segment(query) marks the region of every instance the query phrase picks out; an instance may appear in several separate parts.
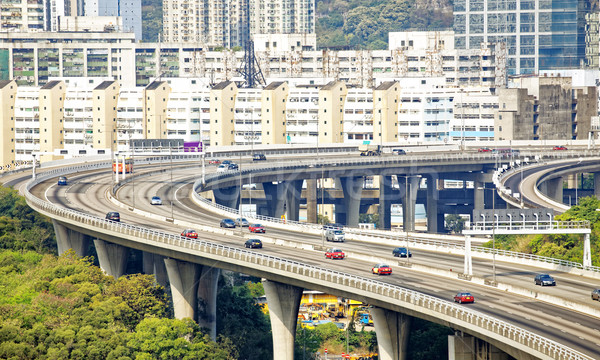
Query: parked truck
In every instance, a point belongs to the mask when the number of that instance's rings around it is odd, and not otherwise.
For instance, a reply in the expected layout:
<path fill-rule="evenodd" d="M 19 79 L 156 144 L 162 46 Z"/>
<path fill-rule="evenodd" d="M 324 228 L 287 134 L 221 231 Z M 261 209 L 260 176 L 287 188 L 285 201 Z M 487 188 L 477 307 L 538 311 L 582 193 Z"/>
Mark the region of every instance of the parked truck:
<path fill-rule="evenodd" d="M 358 147 L 361 156 L 380 156 L 382 152 L 381 150 L 381 146 L 379 145 L 375 145 L 363 144 Z"/>

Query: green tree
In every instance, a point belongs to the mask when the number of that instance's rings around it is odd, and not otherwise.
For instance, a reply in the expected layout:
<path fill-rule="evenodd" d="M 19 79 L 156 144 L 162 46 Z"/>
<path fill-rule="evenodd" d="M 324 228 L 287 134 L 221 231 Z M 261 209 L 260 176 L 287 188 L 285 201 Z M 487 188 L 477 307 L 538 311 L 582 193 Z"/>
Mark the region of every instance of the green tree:
<path fill-rule="evenodd" d="M 464 220 L 460 215 L 454 214 L 450 214 L 446 216 L 445 220 L 448 231 L 455 233 L 459 233 L 463 231 L 464 225 Z"/>

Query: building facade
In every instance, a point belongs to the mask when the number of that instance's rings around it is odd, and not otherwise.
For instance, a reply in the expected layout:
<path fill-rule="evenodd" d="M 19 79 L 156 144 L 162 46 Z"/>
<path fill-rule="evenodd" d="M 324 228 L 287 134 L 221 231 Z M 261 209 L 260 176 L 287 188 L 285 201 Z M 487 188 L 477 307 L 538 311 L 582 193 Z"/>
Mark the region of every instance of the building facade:
<path fill-rule="evenodd" d="M 585 0 L 500 0 L 454 0 L 454 15 L 455 47 L 461 49 L 477 49 L 484 43 L 505 43 L 508 52 L 506 66 L 509 75 L 522 74 L 536 74 L 543 70 L 580 68 L 585 65 L 586 51 L 586 17 L 591 11 L 591 0 Z"/>

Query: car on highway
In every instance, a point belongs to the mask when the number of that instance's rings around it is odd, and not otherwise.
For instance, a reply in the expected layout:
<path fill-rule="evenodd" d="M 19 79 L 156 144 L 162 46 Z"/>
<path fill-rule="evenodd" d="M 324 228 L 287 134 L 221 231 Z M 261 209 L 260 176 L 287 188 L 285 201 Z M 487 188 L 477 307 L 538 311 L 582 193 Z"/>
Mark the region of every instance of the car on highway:
<path fill-rule="evenodd" d="M 232 163 L 232 161 L 230 160 L 223 160 L 221 163 L 221 164 L 226 165 L 228 165 Z"/>
<path fill-rule="evenodd" d="M 265 233 L 266 231 L 265 227 L 260 224 L 250 224 L 248 227 L 250 232 L 255 233 Z"/>
<path fill-rule="evenodd" d="M 593 289 L 591 293 L 591 299 L 594 300 L 600 301 L 600 289 Z"/>
<path fill-rule="evenodd" d="M 236 227 L 236 223 L 231 219 L 225 218 L 227 219 L 222 219 L 220 222 L 220 227 L 225 228 L 234 228 Z"/>
<path fill-rule="evenodd" d="M 534 279 L 535 285 L 548 286 L 556 286 L 556 282 L 555 279 L 548 274 L 537 274 Z"/>
<path fill-rule="evenodd" d="M 195 230 L 191 229 L 186 229 L 182 231 L 181 236 L 184 237 L 196 239 L 198 238 L 198 234 Z"/>
<path fill-rule="evenodd" d="M 239 217 L 241 218 L 237 218 L 235 221 L 236 226 L 245 227 L 249 227 L 250 225 L 249 221 L 245 218 Z"/>
<path fill-rule="evenodd" d="M 253 161 L 266 161 L 267 159 L 265 155 L 261 153 L 256 153 L 254 154 L 253 155 Z"/>
<path fill-rule="evenodd" d="M 478 152 L 492 152 L 492 149 L 491 148 L 483 147 L 481 148 L 480 149 L 479 147 Z"/>
<path fill-rule="evenodd" d="M 162 205 L 162 200 L 161 198 L 157 196 L 153 196 L 151 199 L 151 205 Z"/>
<path fill-rule="evenodd" d="M 553 150 L 568 150 L 566 146 L 555 146 L 554 145 Z"/>
<path fill-rule="evenodd" d="M 454 302 L 463 303 L 473 303 L 475 300 L 473 295 L 469 292 L 463 291 L 459 291 L 454 297 Z"/>
<path fill-rule="evenodd" d="M 58 180 L 57 184 L 62 186 L 63 185 L 67 185 L 67 177 L 65 176 L 60 176 L 58 179 Z"/>
<path fill-rule="evenodd" d="M 391 267 L 389 265 L 382 263 L 380 263 L 373 266 L 372 271 L 373 274 L 384 275 L 391 275 L 392 271 Z"/>
<path fill-rule="evenodd" d="M 394 257 L 412 257 L 412 253 L 405 247 L 397 247 L 395 248 L 394 248 L 392 253 Z"/>
<path fill-rule="evenodd" d="M 404 149 L 398 148 L 394 148 L 396 149 L 392 149 L 392 154 L 397 155 L 406 155 L 406 151 Z"/>
<path fill-rule="evenodd" d="M 343 259 L 345 258 L 345 254 L 341 249 L 335 248 L 329 248 L 325 253 L 325 257 L 328 259 Z"/>
<path fill-rule="evenodd" d="M 218 159 L 212 158 L 214 159 L 210 159 L 208 162 L 209 164 L 213 164 L 217 165 L 221 164 L 221 161 Z"/>
<path fill-rule="evenodd" d="M 330 229 L 326 230 L 325 235 L 326 241 L 340 242 L 344 242 L 345 238 L 344 232 L 342 230 L 338 229 Z"/>
<path fill-rule="evenodd" d="M 248 248 L 262 248 L 262 244 L 261 240 L 257 239 L 248 239 L 245 243 L 245 247 Z"/>
<path fill-rule="evenodd" d="M 232 163 L 228 165 L 228 170 L 232 171 L 234 170 L 238 170 L 239 168 L 238 164 Z"/>
<path fill-rule="evenodd" d="M 221 172 L 225 172 L 229 170 L 229 165 L 221 164 L 217 167 L 216 172 L 220 173 Z"/>
<path fill-rule="evenodd" d="M 105 218 L 108 220 L 114 221 L 116 222 L 120 222 L 120 215 L 118 212 L 114 212 L 113 210 L 113 212 L 109 212 L 107 213 Z"/>

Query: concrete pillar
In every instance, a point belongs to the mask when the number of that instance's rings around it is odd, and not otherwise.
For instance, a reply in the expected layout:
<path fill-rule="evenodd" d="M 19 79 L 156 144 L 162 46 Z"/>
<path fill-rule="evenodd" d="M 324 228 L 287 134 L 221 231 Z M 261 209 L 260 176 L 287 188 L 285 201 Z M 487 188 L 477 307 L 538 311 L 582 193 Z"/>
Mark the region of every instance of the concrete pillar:
<path fill-rule="evenodd" d="M 280 218 L 284 214 L 285 210 L 285 200 L 286 202 L 288 184 L 286 182 L 282 182 L 277 184 L 273 184 L 272 182 L 264 182 L 263 186 L 265 197 L 269 211 L 268 216 L 276 218 Z"/>
<path fill-rule="evenodd" d="M 84 234 L 70 229 L 53 219 L 52 221 L 56 236 L 57 240 L 58 252 L 60 256 L 70 249 L 73 249 L 78 256 L 82 257 L 86 256 L 89 246 L 89 240 Z"/>
<path fill-rule="evenodd" d="M 240 188 L 236 186 L 232 187 L 214 189 L 213 192 L 214 198 L 216 203 L 233 209 L 239 209 L 240 193 Z"/>
<path fill-rule="evenodd" d="M 438 231 L 437 232 L 441 233 L 445 232 L 445 213 L 438 213 L 437 216 Z"/>
<path fill-rule="evenodd" d="M 287 219 L 293 221 L 299 221 L 299 211 L 301 199 L 301 194 L 302 190 L 303 180 L 293 180 L 289 182 L 287 189 L 286 207 L 287 211 Z"/>
<path fill-rule="evenodd" d="M 427 177 L 427 202 L 426 206 L 427 224 L 427 231 L 431 233 L 438 233 L 438 207 L 439 193 L 437 187 L 438 179 L 436 175 L 432 175 Z"/>
<path fill-rule="evenodd" d="M 208 329 L 208 333 L 213 341 L 216 341 L 216 311 L 218 286 L 218 281 L 220 273 L 220 269 L 214 267 L 202 266 L 198 290 L 199 305 L 198 312 L 198 323 L 200 327 Z"/>
<path fill-rule="evenodd" d="M 593 173 L 594 181 L 594 194 L 599 200 L 600 198 L 600 173 Z"/>
<path fill-rule="evenodd" d="M 168 275 L 170 284 L 173 301 L 175 318 L 179 319 L 188 318 L 196 320 L 198 292 L 198 288 L 201 265 L 177 260 L 169 258 L 165 258 L 164 260 Z"/>
<path fill-rule="evenodd" d="M 379 351 L 379 360 L 406 360 L 406 355 L 409 335 L 410 323 L 410 316 L 398 312 L 376 307 L 372 307 L 370 312 L 373 317 L 373 322 L 377 336 L 377 340 Z"/>
<path fill-rule="evenodd" d="M 360 208 L 360 204 L 362 196 L 363 176 L 357 177 L 343 177 L 339 178 L 339 182 L 343 191 L 343 201 L 345 213 L 345 225 L 352 227 L 358 227 Z M 336 208 L 336 220 L 338 219 L 337 210 Z"/>
<path fill-rule="evenodd" d="M 307 213 L 307 223 L 317 223 L 317 179 L 306 179 L 306 191 Z"/>
<path fill-rule="evenodd" d="M 99 263 L 101 268 L 107 275 L 112 276 L 116 279 L 123 275 L 126 269 L 128 253 L 128 248 L 115 244 L 110 243 L 100 239 L 94 239 L 94 243 L 98 257 Z"/>
<path fill-rule="evenodd" d="M 554 178 L 544 181 L 540 186 L 540 190 L 546 195 L 552 199 L 560 203 L 563 203 L 563 177 L 558 177 Z"/>
<path fill-rule="evenodd" d="M 154 274 L 156 283 L 164 287 L 168 286 L 168 277 L 167 275 L 163 256 L 143 251 L 143 272 L 146 274 Z"/>
<path fill-rule="evenodd" d="M 591 254 L 590 234 L 584 234 L 584 245 L 583 262 L 583 266 L 586 267 L 592 267 Z"/>
<path fill-rule="evenodd" d="M 399 174 L 398 181 L 400 190 L 403 195 L 402 201 L 403 217 L 403 226 L 405 231 L 415 231 L 415 215 L 416 199 L 421 177 L 413 176 L 404 177 Z M 405 182 L 408 181 L 408 184 Z"/>
<path fill-rule="evenodd" d="M 500 360 L 509 360 L 509 355 L 496 347 L 484 341 L 466 334 L 460 335 L 448 335 L 448 360 L 475 360 L 479 359 Z M 533 360 L 532 356 L 515 349 L 515 354 L 510 354 L 518 356 L 515 358 L 526 360 Z"/>
<path fill-rule="evenodd" d="M 465 239 L 465 250 L 464 265 L 464 269 L 463 273 L 466 275 L 472 276 L 473 275 L 472 266 L 471 245 L 471 236 L 466 234 Z"/>
<path fill-rule="evenodd" d="M 484 182 L 475 180 L 477 181 L 474 181 L 474 209 L 477 210 L 483 210 L 485 207 L 485 197 Z"/>
<path fill-rule="evenodd" d="M 391 176 L 380 175 L 379 178 L 379 229 L 385 230 L 389 230 L 391 227 L 391 207 L 392 185 Z"/>
<path fill-rule="evenodd" d="M 298 312 L 303 289 L 297 287 L 263 279 L 262 283 L 266 294 L 272 330 L 274 360 L 294 360 L 294 343 Z"/>

